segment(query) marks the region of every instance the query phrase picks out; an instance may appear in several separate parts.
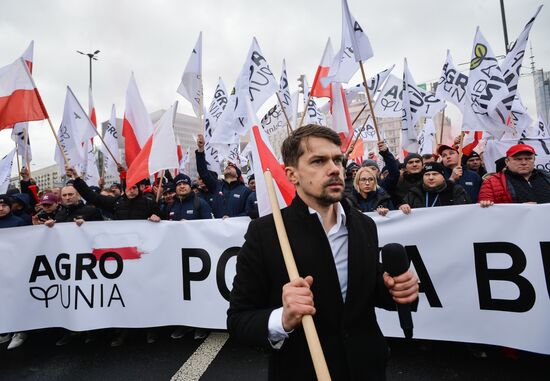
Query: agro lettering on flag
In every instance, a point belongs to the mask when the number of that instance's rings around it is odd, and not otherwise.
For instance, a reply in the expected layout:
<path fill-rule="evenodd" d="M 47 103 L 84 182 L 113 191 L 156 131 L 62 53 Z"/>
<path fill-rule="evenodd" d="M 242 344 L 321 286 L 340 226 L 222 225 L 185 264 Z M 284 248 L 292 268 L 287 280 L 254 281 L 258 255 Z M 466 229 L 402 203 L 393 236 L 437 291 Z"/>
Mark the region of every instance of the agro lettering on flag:
<path fill-rule="evenodd" d="M 517 91 L 517 86 L 520 74 L 521 66 L 525 53 L 525 51 L 531 28 L 543 5 L 540 5 L 537 9 L 535 13 L 525 26 L 523 31 L 514 43 L 513 46 L 507 54 L 501 65 L 502 72 L 502 76 L 506 83 L 508 88 L 509 94 L 503 101 L 503 103 L 509 110 L 514 100 L 515 95 Z"/>
<path fill-rule="evenodd" d="M 403 81 L 395 76 L 390 74 L 375 103 L 375 116 L 383 118 L 391 118 L 402 117 L 403 111 Z"/>
<path fill-rule="evenodd" d="M 220 118 L 227 108 L 228 100 L 228 94 L 223 80 L 220 77 L 218 84 L 215 90 L 213 98 L 209 108 L 206 113 L 205 118 L 205 145 L 204 149 L 207 166 L 208 169 L 214 171 L 221 175 L 220 160 L 218 156 L 218 150 L 212 146 L 211 141 L 212 136 L 217 127 Z"/>
<path fill-rule="evenodd" d="M 2 194 L 6 193 L 10 182 L 11 175 L 14 155 L 16 154 L 15 149 L 12 149 L 9 153 L 0 160 L 0 193 Z"/>
<path fill-rule="evenodd" d="M 476 31 L 470 64 L 470 70 L 463 115 L 463 120 L 462 131 L 486 130 L 497 139 L 501 138 L 505 132 L 505 126 L 508 118 L 509 110 L 501 102 L 509 96 L 509 91 L 499 66 L 491 48 L 478 27 Z"/>
<path fill-rule="evenodd" d="M 285 60 L 283 58 L 283 63 L 281 75 L 279 85 L 278 95 L 283 108 L 286 113 L 286 115 L 290 117 L 293 113 L 292 100 L 290 93 Z"/>
<path fill-rule="evenodd" d="M 103 161 L 105 172 L 106 173 L 114 176 L 118 176 L 117 164 L 111 156 L 112 153 L 120 164 L 120 153 L 118 143 L 118 132 L 116 126 L 116 111 L 115 106 L 113 103 L 111 112 L 111 116 L 109 120 L 106 124 L 103 139 L 104 142 L 107 147 L 101 145 L 100 150 L 103 156 Z"/>
<path fill-rule="evenodd" d="M 83 144 L 96 135 L 95 127 L 69 87 L 67 85 L 67 90 L 63 116 L 61 124 L 57 133 L 60 143 L 65 155 L 73 167 L 86 168 L 86 149 Z M 60 150 L 59 146 L 56 146 L 55 157 L 55 161 L 59 164 L 60 173 L 65 173 L 64 168 L 65 164 L 63 155 Z"/>
<path fill-rule="evenodd" d="M 275 94 L 278 89 L 277 82 L 261 50 L 255 37 L 254 37 L 248 53 L 247 58 L 237 81 L 236 88 L 235 116 L 240 117 L 247 117 L 246 102 L 250 102 L 255 112 L 263 105 L 268 98 Z M 242 128 L 238 133 L 242 135 L 246 134 L 247 128 Z"/>
<path fill-rule="evenodd" d="M 203 96 L 202 75 L 202 32 L 200 32 L 198 39 L 192 52 L 189 58 L 182 77 L 181 82 L 177 90 L 177 92 L 190 102 L 192 106 L 196 116 L 200 118 L 203 113 L 201 108 L 203 108 L 202 101 Z"/>
<path fill-rule="evenodd" d="M 466 90 L 468 82 L 468 76 L 458 71 L 454 64 L 449 50 L 447 50 L 447 54 L 446 61 L 443 67 L 441 75 L 438 81 L 435 96 L 440 99 L 451 102 L 460 109 L 463 110 L 466 94 Z"/>

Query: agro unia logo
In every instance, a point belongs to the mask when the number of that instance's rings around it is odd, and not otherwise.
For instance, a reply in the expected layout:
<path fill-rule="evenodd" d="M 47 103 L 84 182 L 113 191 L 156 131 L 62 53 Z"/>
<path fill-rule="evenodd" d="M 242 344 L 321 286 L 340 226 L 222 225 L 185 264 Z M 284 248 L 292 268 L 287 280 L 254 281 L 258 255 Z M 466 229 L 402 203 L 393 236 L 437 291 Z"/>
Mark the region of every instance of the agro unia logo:
<path fill-rule="evenodd" d="M 123 291 L 117 282 L 124 273 L 125 264 L 129 260 L 138 260 L 141 256 L 139 235 L 132 233 L 125 234 L 98 234 L 92 241 L 90 252 L 69 253 L 63 252 L 53 255 L 37 255 L 34 260 L 29 279 L 29 292 L 32 298 L 42 304 L 44 308 L 85 309 L 120 307 L 126 307 L 123 295 Z"/>

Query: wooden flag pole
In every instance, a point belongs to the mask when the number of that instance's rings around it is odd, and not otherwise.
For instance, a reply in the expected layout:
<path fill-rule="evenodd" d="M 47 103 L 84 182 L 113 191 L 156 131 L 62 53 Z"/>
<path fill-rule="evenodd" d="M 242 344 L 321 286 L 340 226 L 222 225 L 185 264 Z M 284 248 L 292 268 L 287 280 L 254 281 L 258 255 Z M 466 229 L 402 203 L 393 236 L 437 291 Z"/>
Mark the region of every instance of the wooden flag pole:
<path fill-rule="evenodd" d="M 48 116 L 47 120 L 51 130 L 56 140 L 58 147 L 60 150 L 64 160 L 65 164 L 66 165 L 70 165 L 70 163 L 68 159 L 62 146 L 58 136 L 55 130 L 49 117 Z"/>
<path fill-rule="evenodd" d="M 458 166 L 462 166 L 463 149 L 463 145 L 464 141 L 465 133 L 466 132 L 462 131 L 460 136 L 459 149 L 459 150 Z"/>
<path fill-rule="evenodd" d="M 442 143 L 443 134 L 445 121 L 445 108 L 443 108 L 442 113 L 441 126 L 439 138 L 439 143 L 437 144 L 441 145 Z"/>
<path fill-rule="evenodd" d="M 18 171 L 18 175 L 21 181 L 21 170 L 19 158 L 18 149 L 18 144 L 17 140 L 13 143 L 15 143 L 16 151 L 15 153 L 17 165 Z"/>
<path fill-rule="evenodd" d="M 24 130 L 25 143 L 24 160 L 25 164 L 26 162 L 26 166 L 28 173 L 29 177 L 31 177 L 31 171 L 29 158 L 28 154 L 28 150 L 30 142 L 29 140 L 28 133 L 28 124 L 27 126 Z"/>
<path fill-rule="evenodd" d="M 359 112 L 355 117 L 353 121 L 352 120 L 352 125 L 353 127 L 353 123 L 354 125 L 355 123 L 359 118 L 363 112 L 366 108 L 368 104 L 366 103 L 365 103 Z"/>
<path fill-rule="evenodd" d="M 366 91 L 368 102 L 369 107 L 371 112 L 377 137 L 377 139 L 380 143 L 381 139 L 381 138 L 376 119 L 373 106 L 372 107 L 372 102 L 369 88 L 368 87 L 366 75 L 364 69 L 363 62 L 359 61 L 361 71 L 363 79 L 364 86 Z"/>
<path fill-rule="evenodd" d="M 117 166 L 121 164 L 116 160 L 116 159 L 111 151 L 107 145 L 106 145 L 104 140 L 100 133 L 94 127 L 94 131 L 95 131 L 97 135 L 100 139 L 103 145 L 110 155 Z"/>
<path fill-rule="evenodd" d="M 348 145 L 346 148 L 346 152 L 348 151 L 350 146 L 355 146 L 358 140 L 365 128 L 367 124 L 368 120 L 370 117 L 370 115 L 367 115 L 367 117 L 364 123 L 359 131 L 358 135 L 357 135 L 352 144 Z M 347 157 L 346 158 L 347 160 Z"/>
<path fill-rule="evenodd" d="M 303 123 L 307 110 L 309 103 L 312 97 L 311 94 L 310 94 L 307 99 L 307 102 L 305 104 L 305 108 L 301 117 L 300 121 L 298 125 L 298 127 L 301 127 Z"/>
<path fill-rule="evenodd" d="M 299 277 L 299 275 L 289 242 L 274 187 L 272 174 L 269 169 L 264 172 L 265 179 L 278 237 L 286 268 L 291 281 Z M 302 323 L 312 360 L 318 381 L 327 381 L 331 380 L 329 372 L 312 316 L 310 315 L 304 315 L 302 319 Z"/>
<path fill-rule="evenodd" d="M 163 169 L 159 178 L 159 182 L 157 186 L 156 202 L 158 203 L 160 199 L 161 192 L 163 181 L 165 174 L 165 170 Z"/>
<path fill-rule="evenodd" d="M 289 136 L 292 131 L 292 129 L 289 118 L 283 105 L 279 94 L 280 93 L 276 92 L 276 96 L 279 104 L 281 108 L 285 118 L 287 122 L 287 129 Z"/>

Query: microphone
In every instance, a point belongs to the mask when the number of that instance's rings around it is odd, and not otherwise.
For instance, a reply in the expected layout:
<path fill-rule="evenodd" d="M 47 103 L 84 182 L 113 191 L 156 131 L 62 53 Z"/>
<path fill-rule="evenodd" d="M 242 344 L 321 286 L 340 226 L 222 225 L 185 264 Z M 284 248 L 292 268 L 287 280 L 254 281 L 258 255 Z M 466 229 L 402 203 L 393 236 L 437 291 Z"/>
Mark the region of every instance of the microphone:
<path fill-rule="evenodd" d="M 407 256 L 405 248 L 401 244 L 395 243 L 385 244 L 381 251 L 383 268 L 389 275 L 393 277 L 398 276 L 406 272 L 409 268 L 410 262 Z M 406 338 L 409 339 L 413 337 L 413 323 L 411 313 L 411 308 L 410 304 L 404 304 L 396 303 L 400 324 Z"/>

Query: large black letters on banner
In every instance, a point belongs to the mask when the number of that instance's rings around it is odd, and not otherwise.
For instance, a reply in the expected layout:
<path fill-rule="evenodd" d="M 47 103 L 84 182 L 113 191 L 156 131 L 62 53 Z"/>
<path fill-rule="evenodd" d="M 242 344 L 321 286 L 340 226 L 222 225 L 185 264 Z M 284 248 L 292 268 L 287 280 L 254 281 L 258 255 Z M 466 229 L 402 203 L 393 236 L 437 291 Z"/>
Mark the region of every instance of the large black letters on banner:
<path fill-rule="evenodd" d="M 223 252 L 218 262 L 216 270 L 216 280 L 218 289 L 221 295 L 226 301 L 230 301 L 230 290 L 227 288 L 225 276 L 225 272 L 227 264 L 230 259 L 238 254 L 240 247 L 230 247 Z"/>
<path fill-rule="evenodd" d="M 191 290 L 190 292 L 191 281 L 201 281 L 206 279 L 211 269 L 211 260 L 207 251 L 203 249 L 193 248 L 182 248 L 182 266 L 183 294 L 184 300 L 191 300 Z M 202 263 L 202 267 L 200 271 L 196 272 L 190 272 L 190 258 L 192 257 L 200 259 Z"/>
<path fill-rule="evenodd" d="M 550 242 L 540 242 L 542 260 L 543 262 L 543 267 L 545 275 L 547 291 L 550 298 Z"/>
<path fill-rule="evenodd" d="M 431 307 L 436 307 L 441 308 L 442 304 L 440 300 L 424 263 L 420 255 L 419 251 L 417 247 L 413 245 L 414 246 L 405 246 L 406 251 L 408 256 L 410 260 L 413 264 L 419 279 L 419 293 L 424 293 Z"/>
<path fill-rule="evenodd" d="M 507 242 L 489 242 L 485 243 L 474 243 L 474 252 L 478 293 L 479 299 L 480 309 L 485 310 L 492 310 L 514 312 L 525 312 L 530 310 L 534 305 L 536 297 L 534 288 L 530 282 L 524 277 L 520 275 L 526 269 L 526 257 L 522 250 L 517 245 Z M 519 294 L 518 298 L 514 300 L 506 299 L 496 299 L 491 297 L 490 280 L 506 281 L 514 283 L 519 288 Z M 512 260 L 512 264 L 510 268 L 504 269 L 488 269 L 487 256 L 490 253 L 509 256 Z"/>

